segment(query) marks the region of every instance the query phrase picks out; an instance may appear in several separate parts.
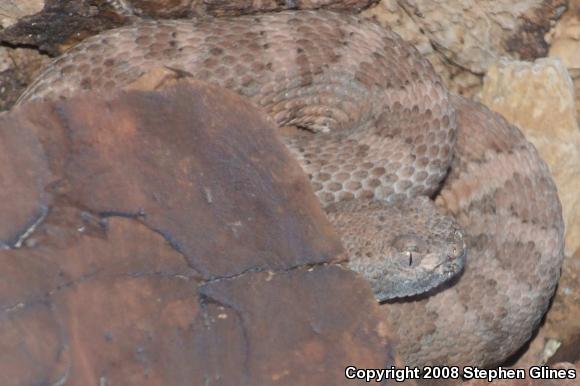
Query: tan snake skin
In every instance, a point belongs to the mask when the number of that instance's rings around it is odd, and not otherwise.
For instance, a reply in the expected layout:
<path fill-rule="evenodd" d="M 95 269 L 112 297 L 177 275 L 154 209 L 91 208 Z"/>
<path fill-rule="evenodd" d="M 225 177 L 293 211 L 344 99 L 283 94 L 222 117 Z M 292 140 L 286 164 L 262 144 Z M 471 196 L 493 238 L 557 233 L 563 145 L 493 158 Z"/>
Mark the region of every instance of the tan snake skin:
<path fill-rule="evenodd" d="M 558 279 L 563 252 L 563 225 L 557 192 L 545 164 L 518 130 L 482 107 L 459 98 L 451 98 L 428 62 L 394 33 L 360 17 L 323 11 L 299 11 L 216 20 L 142 22 L 90 38 L 55 61 L 25 92 L 18 103 L 34 99 L 73 95 L 76 90 L 107 89 L 124 86 L 150 69 L 163 65 L 189 72 L 197 78 L 217 83 L 251 98 L 274 118 L 280 126 L 293 125 L 312 131 L 285 140 L 311 178 L 314 189 L 324 206 L 340 200 L 373 198 L 390 202 L 437 192 L 453 158 L 452 170 L 437 201 L 452 214 L 468 233 L 468 258 L 465 272 L 450 289 L 438 288 L 416 300 L 404 299 L 385 304 L 385 313 L 399 334 L 401 355 L 411 365 L 436 364 L 490 365 L 513 353 L 528 339 L 546 309 Z M 456 147 L 456 111 L 460 130 Z M 462 242 L 449 240 L 459 248 Z"/>

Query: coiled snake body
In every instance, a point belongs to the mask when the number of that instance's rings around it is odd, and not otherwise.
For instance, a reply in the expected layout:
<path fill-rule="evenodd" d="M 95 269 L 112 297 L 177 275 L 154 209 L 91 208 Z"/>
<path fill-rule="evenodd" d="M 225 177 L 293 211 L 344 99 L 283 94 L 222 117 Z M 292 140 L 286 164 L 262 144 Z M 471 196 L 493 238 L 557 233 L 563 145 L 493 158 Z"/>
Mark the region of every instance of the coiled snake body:
<path fill-rule="evenodd" d="M 273 14 L 211 20 L 167 21 L 146 21 L 91 37 L 53 62 L 23 94 L 19 102 L 70 95 L 79 90 L 120 88 L 160 65 L 190 73 L 196 78 L 220 84 L 251 98 L 282 126 L 290 125 L 305 129 L 284 139 L 311 179 L 312 185 L 351 254 L 351 267 L 368 276 L 379 300 L 416 295 L 384 304 L 385 314 L 399 334 L 401 354 L 409 364 L 489 365 L 513 353 L 528 339 L 547 307 L 556 284 L 563 253 L 563 225 L 556 190 L 545 164 L 519 131 L 497 115 L 472 102 L 449 95 L 429 63 L 396 34 L 360 17 L 324 11 L 290 11 Z M 449 281 L 464 265 L 464 239 L 457 222 L 467 231 L 468 257 L 465 273 Z M 427 198 L 441 189 L 436 202 L 456 220 L 439 214 Z M 441 188 L 451 164 L 451 172 Z"/>

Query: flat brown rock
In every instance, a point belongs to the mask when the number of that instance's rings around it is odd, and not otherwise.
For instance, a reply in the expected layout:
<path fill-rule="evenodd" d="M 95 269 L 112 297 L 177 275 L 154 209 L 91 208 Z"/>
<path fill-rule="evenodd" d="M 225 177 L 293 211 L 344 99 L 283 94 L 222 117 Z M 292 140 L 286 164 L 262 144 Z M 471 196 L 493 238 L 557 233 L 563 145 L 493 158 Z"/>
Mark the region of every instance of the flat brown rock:
<path fill-rule="evenodd" d="M 107 97 L 88 94 L 69 101 L 27 105 L 0 117 L 1 175 L 4 182 L 0 204 L 0 230 L 6 250 L 0 250 L 0 384 L 4 386 L 52 384 L 93 385 L 240 385 L 353 384 L 343 376 L 345 366 L 378 367 L 394 365 L 394 351 L 368 284 L 354 273 L 333 264 L 344 259 L 339 240 L 323 214 L 305 176 L 277 138 L 269 120 L 239 96 L 208 84 L 183 82 L 161 91 L 128 91 Z"/>
<path fill-rule="evenodd" d="M 345 379 L 345 367 L 352 365 L 362 368 L 382 368 L 385 364 L 394 362 L 394 351 L 380 353 L 387 344 L 386 325 L 364 314 L 351 314 L 352 310 L 363 308 L 370 311 L 376 309 L 376 303 L 369 294 L 362 278 L 353 276 L 352 272 L 338 267 L 327 267 L 319 269 L 297 269 L 279 274 L 265 272 L 248 274 L 234 280 L 226 279 L 206 284 L 200 289 L 211 322 L 204 349 L 200 353 L 199 364 L 211 351 L 216 377 L 225 357 L 227 363 L 235 363 L 239 366 L 232 371 L 224 384 L 273 385 L 335 385 L 348 384 L 353 381 Z M 238 343 L 232 347 L 226 344 L 217 345 L 213 342 L 222 341 L 226 335 L 235 336 Z M 328 291 L 331 287 L 334 294 L 329 296 Z"/>
<path fill-rule="evenodd" d="M 3 114 L 0 117 L 0 179 L 2 186 L 0 190 L 0 247 L 12 247 L 20 244 L 21 238 L 27 230 L 47 213 L 49 204 L 53 198 L 43 189 L 54 177 L 51 172 L 41 143 L 33 130 L 23 129 L 21 123 L 11 115 Z M 46 127 L 50 128 L 51 122 L 46 121 Z"/>
<path fill-rule="evenodd" d="M 198 302 L 191 289 L 196 287 L 195 271 L 188 267 L 182 256 L 167 245 L 163 237 L 130 219 L 114 218 L 104 221 L 73 209 L 56 209 L 28 241 L 38 246 L 15 250 L 4 251 L 0 254 L 2 285 L 0 289 L 0 384 L 8 386 L 56 384 L 64 380 L 66 385 L 99 384 L 104 379 L 117 384 L 133 380 L 139 382 L 130 384 L 153 384 L 174 374 L 166 374 L 172 364 L 183 360 L 184 350 L 174 341 L 189 342 L 194 334 L 189 325 L 199 316 Z"/>
<path fill-rule="evenodd" d="M 250 104 L 231 92 L 208 86 L 196 93 L 184 86 L 167 91 L 146 93 L 132 92 L 104 101 L 95 101 L 92 95 L 63 103 L 30 106 L 27 110 L 11 115 L 3 132 L 13 136 L 1 140 L 6 149 L 29 149 L 19 142 L 28 136 L 42 144 L 43 155 L 38 146 L 29 153 L 49 161 L 35 169 L 25 165 L 29 173 L 49 167 L 52 178 L 30 175 L 33 182 L 26 185 L 35 195 L 50 194 L 101 216 L 120 216 L 136 218 L 160 234 L 186 257 L 189 263 L 206 279 L 239 274 L 249 269 L 287 269 L 301 265 L 336 261 L 342 252 L 339 239 L 320 208 L 301 169 L 275 136 L 272 124 Z M 16 229 L 21 229 L 28 223 L 14 223 L 14 217 L 0 219 L 0 230 L 7 221 Z M 1 205 L 13 206 L 12 196 L 7 192 Z M 24 169 L 21 164 L 11 163 L 9 172 Z M 230 257 L 232 251 L 223 245 L 236 245 L 235 258 Z M 11 152 L 7 150 L 6 159 L 11 159 Z M 30 132 L 22 132 L 23 127 L 29 128 Z"/>

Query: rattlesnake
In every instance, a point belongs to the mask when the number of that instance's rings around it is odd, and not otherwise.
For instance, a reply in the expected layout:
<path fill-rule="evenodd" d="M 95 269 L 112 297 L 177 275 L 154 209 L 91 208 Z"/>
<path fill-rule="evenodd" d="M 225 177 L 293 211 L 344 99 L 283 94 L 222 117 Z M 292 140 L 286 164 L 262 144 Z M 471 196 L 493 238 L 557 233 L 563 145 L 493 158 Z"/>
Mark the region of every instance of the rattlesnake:
<path fill-rule="evenodd" d="M 481 106 L 458 97 L 450 96 L 428 62 L 394 33 L 358 16 L 322 11 L 287 11 L 273 14 L 212 20 L 166 21 L 143 21 L 89 38 L 54 61 L 23 94 L 18 103 L 41 98 L 68 97 L 78 90 L 121 88 L 155 67 L 164 66 L 238 91 L 263 108 L 281 126 L 294 126 L 304 129 L 283 139 L 310 177 L 314 189 L 340 233 L 351 256 L 350 266 L 369 277 L 380 301 L 400 296 L 419 295 L 385 303 L 385 316 L 399 333 L 401 354 L 408 364 L 490 365 L 515 352 L 530 336 L 546 309 L 557 282 L 563 253 L 563 225 L 557 192 L 544 162 L 516 128 Z M 448 280 L 462 269 L 464 257 L 463 235 L 454 221 L 437 213 L 427 198 L 439 192 L 437 203 L 467 231 L 468 261 L 464 274 Z M 393 260 L 385 260 L 383 253 L 393 253 Z M 451 173 L 441 188 L 451 163 Z M 419 224 L 431 232 L 420 231 Z"/>

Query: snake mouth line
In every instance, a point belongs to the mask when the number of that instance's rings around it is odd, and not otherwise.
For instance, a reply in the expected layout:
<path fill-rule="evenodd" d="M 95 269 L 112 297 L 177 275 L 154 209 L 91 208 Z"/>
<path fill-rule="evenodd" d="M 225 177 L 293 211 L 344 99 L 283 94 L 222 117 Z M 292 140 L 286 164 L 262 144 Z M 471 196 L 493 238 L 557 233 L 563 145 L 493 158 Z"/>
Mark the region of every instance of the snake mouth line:
<path fill-rule="evenodd" d="M 443 273 L 442 275 L 449 276 L 444 279 L 438 284 L 427 290 L 423 292 L 406 296 L 395 297 L 388 299 L 383 300 L 378 303 L 383 304 L 392 304 L 405 303 L 419 301 L 432 297 L 449 288 L 454 286 L 459 280 L 462 275 L 464 270 L 461 268 L 455 270 L 448 274 Z"/>

